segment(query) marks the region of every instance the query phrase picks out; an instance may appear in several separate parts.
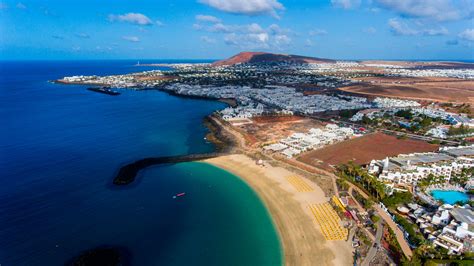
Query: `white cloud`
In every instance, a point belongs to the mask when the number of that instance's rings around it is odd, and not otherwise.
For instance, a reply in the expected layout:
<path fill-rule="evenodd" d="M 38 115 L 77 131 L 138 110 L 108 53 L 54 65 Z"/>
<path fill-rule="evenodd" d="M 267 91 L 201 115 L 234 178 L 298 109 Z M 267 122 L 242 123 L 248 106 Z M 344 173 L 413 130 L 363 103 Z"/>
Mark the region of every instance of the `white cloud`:
<path fill-rule="evenodd" d="M 216 23 L 220 23 L 221 21 L 220 19 L 214 16 L 206 15 L 198 14 L 200 15 L 196 15 L 195 19 L 198 21 L 205 22 Z"/>
<path fill-rule="evenodd" d="M 201 30 L 204 29 L 204 26 L 200 24 L 196 23 L 192 25 L 193 29 L 197 30 Z"/>
<path fill-rule="evenodd" d="M 431 36 L 437 36 L 448 35 L 449 33 L 449 32 L 445 27 L 441 27 L 437 29 L 427 29 L 422 31 L 423 36 L 424 35 Z"/>
<path fill-rule="evenodd" d="M 199 39 L 202 39 L 200 40 L 206 43 L 212 44 L 216 43 L 216 40 L 207 36 L 203 36 Z"/>
<path fill-rule="evenodd" d="M 247 26 L 247 28 L 248 32 L 255 33 L 260 33 L 264 32 L 263 28 L 258 24 L 257 23 L 253 23 Z"/>
<path fill-rule="evenodd" d="M 95 49 L 95 50 L 99 52 L 103 52 L 112 51 L 113 49 L 112 47 L 108 46 L 104 47 L 100 46 L 96 46 Z"/>
<path fill-rule="evenodd" d="M 391 18 L 388 23 L 391 30 L 393 34 L 398 35 L 412 36 L 414 35 L 435 36 L 440 36 L 449 34 L 449 31 L 444 27 L 435 28 L 427 29 L 416 29 L 411 27 L 407 24 L 395 18 Z"/>
<path fill-rule="evenodd" d="M 218 34 L 223 34 L 224 43 L 228 45 L 236 46 L 242 49 L 266 49 L 271 48 L 280 49 L 281 46 L 289 45 L 292 41 L 289 35 L 292 32 L 288 29 L 282 28 L 276 24 L 272 24 L 267 27 L 262 27 L 259 23 L 243 24 L 244 25 L 232 24 L 216 23 L 211 25 L 201 24 L 194 24 L 193 28 L 197 30 Z M 207 36 L 202 36 L 201 40 L 206 42 L 208 41 Z"/>
<path fill-rule="evenodd" d="M 0 10 L 7 9 L 8 7 L 8 5 L 4 3 L 2 3 L 0 1 Z"/>
<path fill-rule="evenodd" d="M 216 9 L 222 11 L 229 13 L 237 14 L 246 15 L 252 16 L 257 15 L 269 14 L 277 18 L 278 18 L 277 10 L 278 11 L 284 10 L 284 6 L 277 0 L 199 0 L 200 3 L 207 5 Z"/>
<path fill-rule="evenodd" d="M 287 35 L 283 35 L 284 34 L 280 35 L 276 35 L 275 37 L 276 45 L 280 46 L 283 45 L 287 45 L 291 43 L 291 37 L 290 39 Z"/>
<path fill-rule="evenodd" d="M 90 37 L 90 35 L 86 33 L 76 33 L 75 36 L 81 38 L 85 39 L 89 39 Z"/>
<path fill-rule="evenodd" d="M 309 39 L 306 39 L 305 44 L 304 43 L 305 47 L 313 47 L 314 46 L 313 42 Z"/>
<path fill-rule="evenodd" d="M 208 31 L 215 32 L 219 32 L 223 33 L 235 31 L 238 30 L 233 26 L 225 25 L 221 23 L 217 23 L 207 29 Z"/>
<path fill-rule="evenodd" d="M 221 23 L 217 23 L 209 26 L 207 26 L 199 24 L 195 24 L 194 23 L 193 28 L 197 30 L 202 30 L 210 32 L 219 33 L 230 33 L 235 32 L 246 33 L 244 32 L 251 33 L 258 33 L 265 32 L 265 31 L 259 24 L 255 23 L 244 25 L 229 25 Z"/>
<path fill-rule="evenodd" d="M 361 0 L 331 0 L 331 3 L 334 7 L 346 9 L 350 9 L 359 7 L 361 3 Z"/>
<path fill-rule="evenodd" d="M 474 28 L 470 29 L 467 29 L 462 32 L 458 35 L 459 37 L 460 38 L 464 40 L 470 41 L 474 41 Z"/>
<path fill-rule="evenodd" d="M 433 19 L 439 21 L 458 20 L 473 15 L 474 6 L 470 0 L 398 0 L 375 0 L 380 6 L 393 11 L 405 17 L 426 18 Z"/>
<path fill-rule="evenodd" d="M 81 51 L 81 47 L 79 46 L 74 46 L 71 48 L 73 52 L 77 52 Z"/>
<path fill-rule="evenodd" d="M 363 28 L 363 32 L 364 32 L 368 34 L 374 34 L 378 31 L 373 27 L 368 27 L 364 29 Z"/>
<path fill-rule="evenodd" d="M 160 27 L 164 26 L 165 25 L 162 21 L 158 20 L 155 21 L 155 25 L 156 25 Z"/>
<path fill-rule="evenodd" d="M 313 29 L 315 30 L 310 30 L 309 33 L 310 36 L 315 36 L 326 35 L 327 33 L 327 31 L 323 29 Z"/>
<path fill-rule="evenodd" d="M 140 39 L 138 37 L 134 36 L 123 36 L 122 39 L 127 41 L 134 42 L 140 42 Z"/>
<path fill-rule="evenodd" d="M 388 23 L 391 31 L 396 35 L 415 35 L 419 33 L 415 30 L 411 28 L 406 24 L 394 18 L 391 18 Z"/>
<path fill-rule="evenodd" d="M 25 4 L 24 6 L 24 4 L 20 2 L 16 4 L 16 8 L 21 9 L 26 9 L 27 8 Z"/>
<path fill-rule="evenodd" d="M 269 35 L 266 33 L 261 33 L 257 34 L 253 33 L 245 34 L 240 34 L 233 33 L 227 34 L 224 38 L 224 42 L 229 45 L 236 46 L 243 49 L 267 49 L 270 47 L 269 40 Z"/>
<path fill-rule="evenodd" d="M 142 25 L 152 25 L 153 23 L 151 19 L 144 15 L 139 13 L 126 13 L 128 14 L 120 15 L 114 15 L 112 14 L 108 16 L 109 21 L 113 22 L 117 21 L 121 22 L 125 22 L 133 24 Z"/>

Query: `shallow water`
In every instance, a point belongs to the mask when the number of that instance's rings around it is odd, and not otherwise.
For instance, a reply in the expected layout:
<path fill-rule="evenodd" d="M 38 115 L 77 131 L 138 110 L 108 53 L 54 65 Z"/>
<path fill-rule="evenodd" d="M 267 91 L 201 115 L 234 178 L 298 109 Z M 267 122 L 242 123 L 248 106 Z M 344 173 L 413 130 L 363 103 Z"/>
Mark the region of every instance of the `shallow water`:
<path fill-rule="evenodd" d="M 152 167 L 140 173 L 136 183 L 126 188 L 114 188 L 110 183 L 120 166 L 143 157 L 173 155 L 212 151 L 214 147 L 203 139 L 207 130 L 202 124 L 202 117 L 225 106 L 221 103 L 202 100 L 177 98 L 158 91 L 133 91 L 123 90 L 121 96 L 112 96 L 91 92 L 80 86 L 50 84 L 45 81 L 69 75 L 125 73 L 146 70 L 152 68 L 134 67 L 131 61 L 49 61 L 45 62 L 0 62 L 0 116 L 1 120 L 0 147 L 0 265 L 59 265 L 84 250 L 103 245 L 127 246 L 132 256 L 132 264 L 140 265 L 281 265 L 281 253 L 278 238 L 269 216 L 260 200 L 248 186 L 232 174 L 203 163 L 187 163 Z M 187 192 L 185 197 L 177 199 L 171 197 L 179 192 Z"/>

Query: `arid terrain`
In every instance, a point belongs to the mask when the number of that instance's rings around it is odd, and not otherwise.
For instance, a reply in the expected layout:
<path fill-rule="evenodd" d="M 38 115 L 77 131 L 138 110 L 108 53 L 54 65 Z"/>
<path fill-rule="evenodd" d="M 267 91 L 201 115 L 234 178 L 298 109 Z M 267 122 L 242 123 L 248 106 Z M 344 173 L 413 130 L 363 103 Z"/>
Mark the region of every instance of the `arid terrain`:
<path fill-rule="evenodd" d="M 306 132 L 310 129 L 319 127 L 323 124 L 315 120 L 296 116 L 275 116 L 273 117 L 258 117 L 252 118 L 253 123 L 242 125 L 237 127 L 246 139 L 247 145 L 256 147 L 263 144 L 267 144 L 278 141 L 289 136 L 294 133 L 299 132 Z"/>
<path fill-rule="evenodd" d="M 442 102 L 448 102 L 465 103 L 474 104 L 474 80 L 464 80 L 452 78 L 438 78 L 432 77 L 418 78 L 382 77 L 368 77 L 366 78 L 357 78 L 363 83 L 359 85 L 355 85 L 338 88 L 342 91 L 365 95 L 392 97 L 409 99 L 435 101 Z"/>
<path fill-rule="evenodd" d="M 403 140 L 396 137 L 380 133 L 373 133 L 364 136 L 335 144 L 316 150 L 305 153 L 297 158 L 298 160 L 314 166 L 317 166 L 327 168 L 331 165 L 337 165 L 342 163 L 346 163 L 351 160 L 358 164 L 367 164 L 373 159 L 378 160 L 386 158 L 388 156 L 395 156 L 399 154 L 403 154 L 417 152 L 426 152 L 438 150 L 438 145 L 430 144 L 426 142 L 408 139 Z"/>

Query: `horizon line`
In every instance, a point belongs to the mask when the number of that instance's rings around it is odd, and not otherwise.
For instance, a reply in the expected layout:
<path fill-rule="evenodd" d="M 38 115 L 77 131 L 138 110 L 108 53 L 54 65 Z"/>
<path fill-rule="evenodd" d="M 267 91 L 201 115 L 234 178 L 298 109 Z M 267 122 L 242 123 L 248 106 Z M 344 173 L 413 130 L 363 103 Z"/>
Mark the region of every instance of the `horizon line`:
<path fill-rule="evenodd" d="M 9 59 L 4 59 L 0 58 L 0 61 L 133 61 L 140 61 L 142 60 L 147 61 L 154 60 L 163 61 L 167 60 L 188 61 L 216 61 L 228 59 L 228 58 L 215 59 L 205 58 L 114 58 L 87 58 L 79 59 L 59 58 L 55 58 L 51 59 L 45 58 L 23 59 L 25 58 Z M 326 58 L 338 61 L 415 61 L 438 62 L 457 62 L 474 63 L 474 59 L 420 59 L 382 58 L 349 59 L 345 58 Z"/>

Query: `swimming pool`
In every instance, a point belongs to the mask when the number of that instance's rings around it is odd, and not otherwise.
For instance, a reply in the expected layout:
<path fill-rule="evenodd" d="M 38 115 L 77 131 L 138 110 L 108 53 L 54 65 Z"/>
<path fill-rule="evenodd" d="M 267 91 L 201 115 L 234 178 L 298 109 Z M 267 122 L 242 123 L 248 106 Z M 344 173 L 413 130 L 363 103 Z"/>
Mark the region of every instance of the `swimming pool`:
<path fill-rule="evenodd" d="M 431 195 L 437 200 L 442 200 L 444 203 L 453 204 L 459 201 L 467 201 L 469 200 L 469 196 L 465 193 L 457 191 L 451 190 L 446 191 L 440 190 L 433 190 L 432 192 L 431 190 Z"/>

